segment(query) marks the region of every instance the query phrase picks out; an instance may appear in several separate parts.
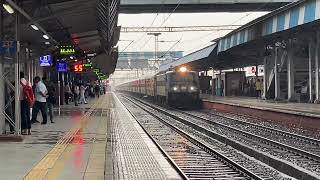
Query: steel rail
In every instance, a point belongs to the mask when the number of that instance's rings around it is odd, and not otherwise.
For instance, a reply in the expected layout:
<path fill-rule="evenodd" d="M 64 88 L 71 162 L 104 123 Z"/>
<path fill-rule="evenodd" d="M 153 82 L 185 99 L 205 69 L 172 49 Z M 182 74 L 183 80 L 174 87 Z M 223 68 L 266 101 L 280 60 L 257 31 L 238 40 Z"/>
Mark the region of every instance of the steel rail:
<path fill-rule="evenodd" d="M 261 178 L 257 175 L 230 159 L 224 155 L 207 146 L 207 145 L 203 143 L 198 140 L 193 136 L 171 124 L 165 121 L 160 117 L 151 112 L 137 103 L 132 100 L 128 98 L 126 98 L 140 108 L 145 111 L 152 116 L 157 119 L 164 124 L 168 126 L 186 138 L 193 143 L 211 154 L 215 155 L 219 160 L 225 163 L 230 167 L 246 176 L 248 176 L 248 178 L 250 178 L 258 180 L 262 180 L 264 178 Z M 159 111 L 158 109 L 148 104 L 146 104 L 137 99 L 136 100 L 143 104 L 156 110 Z M 160 112 L 166 115 L 168 114 L 164 111 L 162 111 Z M 175 119 L 177 118 L 175 117 L 171 117 Z"/>
<path fill-rule="evenodd" d="M 237 149 L 241 148 L 250 153 L 255 150 L 251 148 L 246 147 L 240 144 L 236 141 L 228 138 L 213 131 L 209 130 L 190 121 L 183 118 L 177 116 L 160 108 L 156 107 L 137 98 L 130 96 L 137 101 L 158 111 L 176 120 L 193 128 L 198 131 L 208 135 L 211 137 L 217 138 L 220 141 L 230 145 Z M 220 126 L 220 127 L 231 130 L 237 133 L 242 133 L 247 137 L 251 137 L 260 140 L 266 144 L 271 145 L 280 149 L 285 150 L 294 154 L 298 154 L 300 156 L 320 163 L 320 156 L 286 145 L 263 137 L 246 132 L 226 125 L 201 118 L 201 120 L 209 124 Z M 256 155 L 263 156 L 262 161 L 264 158 L 268 158 L 276 163 L 281 164 L 281 171 L 292 176 L 299 178 L 303 177 L 307 177 L 307 179 L 320 179 L 313 174 L 310 174 L 310 171 L 308 172 L 301 170 L 301 168 L 297 168 L 289 164 L 278 159 L 271 158 L 263 154 L 256 151 Z M 295 169 L 296 173 L 292 172 L 287 168 Z M 274 166 L 276 164 L 271 163 L 271 166 Z"/>
<path fill-rule="evenodd" d="M 274 132 L 280 135 L 292 136 L 293 137 L 296 139 L 304 141 L 307 141 L 320 146 L 320 140 L 313 138 L 301 135 L 294 133 L 289 132 L 277 129 L 275 129 L 261 125 L 256 124 L 254 123 L 248 122 L 231 117 L 218 114 L 209 114 L 215 116 L 216 116 L 234 121 L 238 122 L 242 124 L 249 125 L 257 128 L 258 129 L 262 129 L 267 131 Z M 204 119 L 209 121 L 209 119 L 196 115 L 183 111 L 176 109 L 174 109 L 174 110 L 192 117 L 200 119 Z"/>

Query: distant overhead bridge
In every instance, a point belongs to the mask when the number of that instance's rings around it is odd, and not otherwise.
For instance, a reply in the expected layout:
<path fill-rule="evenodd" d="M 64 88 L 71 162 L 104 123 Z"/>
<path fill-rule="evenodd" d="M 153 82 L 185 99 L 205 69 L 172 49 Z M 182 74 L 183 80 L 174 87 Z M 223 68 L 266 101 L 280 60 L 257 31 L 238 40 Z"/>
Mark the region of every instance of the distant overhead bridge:
<path fill-rule="evenodd" d="M 195 12 L 235 12 L 258 11 L 270 11 L 297 0 L 121 0 L 120 13 L 163 13 L 174 12 L 178 13 Z"/>

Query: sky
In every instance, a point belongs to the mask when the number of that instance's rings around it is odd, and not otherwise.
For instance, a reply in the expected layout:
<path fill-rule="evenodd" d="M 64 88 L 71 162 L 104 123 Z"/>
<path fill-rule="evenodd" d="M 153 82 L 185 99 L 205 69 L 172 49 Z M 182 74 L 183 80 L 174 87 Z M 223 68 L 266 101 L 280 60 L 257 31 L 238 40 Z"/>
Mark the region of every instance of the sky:
<path fill-rule="evenodd" d="M 242 25 L 261 16 L 266 14 L 266 12 L 247 12 L 243 13 L 182 13 L 164 14 L 166 13 L 158 14 L 120 14 L 119 17 L 118 25 L 125 27 L 162 26 L 160 27 L 173 26 L 197 26 L 220 25 Z M 163 42 L 159 43 L 159 51 L 169 51 L 172 47 L 172 51 L 184 51 L 184 55 L 188 54 L 212 44 L 210 41 L 226 34 L 231 31 L 213 31 L 211 32 L 191 32 L 163 33 L 159 36 L 159 40 L 166 41 L 176 41 L 174 42 Z M 155 42 L 154 41 L 154 37 L 149 36 L 145 33 L 121 33 L 120 40 L 118 44 L 119 52 L 146 51 L 154 51 Z M 130 41 L 134 41 L 131 45 Z M 180 43 L 176 42 L 180 40 Z"/>

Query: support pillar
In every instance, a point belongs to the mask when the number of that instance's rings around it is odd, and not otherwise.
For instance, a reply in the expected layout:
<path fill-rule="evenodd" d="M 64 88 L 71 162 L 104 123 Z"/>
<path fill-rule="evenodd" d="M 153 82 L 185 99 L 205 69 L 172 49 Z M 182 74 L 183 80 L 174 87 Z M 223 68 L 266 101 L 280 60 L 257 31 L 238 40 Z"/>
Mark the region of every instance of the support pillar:
<path fill-rule="evenodd" d="M 314 51 L 314 47 L 313 47 L 314 45 L 312 41 L 310 39 L 309 45 L 308 49 L 309 47 L 309 102 L 312 103 L 313 101 L 313 80 L 312 82 L 313 77 L 312 62 L 313 55 Z"/>
<path fill-rule="evenodd" d="M 26 60 L 27 70 L 27 77 L 29 82 L 31 82 L 32 81 L 31 76 L 31 69 L 30 54 L 30 50 L 31 49 L 27 48 L 27 52 L 25 53 L 27 53 L 26 58 L 27 56 Z"/>
<path fill-rule="evenodd" d="M 268 83 L 267 78 L 267 68 L 268 70 L 267 65 L 267 59 L 269 58 L 265 57 L 264 58 L 264 65 L 263 70 L 264 74 L 263 75 L 263 99 L 265 99 L 266 101 L 267 97 L 267 81 Z"/>
<path fill-rule="evenodd" d="M 320 103 L 320 89 L 319 84 L 320 86 L 319 79 L 319 55 L 320 41 L 319 43 L 320 37 L 320 33 L 318 30 L 317 35 L 316 43 L 315 56 L 315 86 L 316 96 L 315 103 Z"/>
<path fill-rule="evenodd" d="M 63 92 L 64 92 L 65 78 L 65 73 L 63 72 L 61 72 L 61 87 L 59 88 L 61 88 L 60 92 L 62 92 L 61 95 L 61 105 L 63 105 L 65 101 L 65 97 Z"/>
<path fill-rule="evenodd" d="M 33 63 L 34 71 L 34 75 L 32 76 L 36 77 L 37 75 L 37 63 L 34 58 Z"/>
<path fill-rule="evenodd" d="M 294 90 L 295 83 L 294 85 L 295 80 L 294 73 L 295 75 L 294 63 L 294 59 L 292 46 L 290 43 L 290 48 L 288 50 L 287 68 L 288 88 L 288 101 L 294 101 L 295 99 L 295 88 Z"/>
<path fill-rule="evenodd" d="M 61 114 L 61 110 L 60 112 L 61 108 L 61 91 L 60 86 L 61 88 L 60 84 L 61 80 L 60 82 L 60 72 L 57 72 L 58 86 L 58 103 L 59 117 Z"/>
<path fill-rule="evenodd" d="M 220 72 L 218 76 L 216 77 L 218 77 L 217 80 L 217 90 L 216 95 L 221 96 L 222 96 L 222 86 L 221 88 L 222 81 L 222 77 L 221 73 L 222 74 L 220 69 Z"/>
<path fill-rule="evenodd" d="M 0 107 L 1 111 L 5 111 L 5 99 L 4 88 L 5 82 L 3 78 L 0 78 Z M 0 135 L 3 134 L 5 134 L 6 126 L 5 127 L 6 121 L 5 117 L 3 113 L 0 113 Z M 0 37 L 2 42 L 4 40 L 3 31 L 3 20 L 4 16 L 3 12 L 3 8 L 0 8 Z M 2 54 L 0 57 L 0 75 L 4 74 L 4 57 Z M 1 4 L 3 4 L 3 0 L 0 0 Z"/>
<path fill-rule="evenodd" d="M 279 62 L 277 61 L 279 60 L 278 53 L 278 49 L 276 46 L 274 56 L 274 71 L 275 87 L 275 100 L 279 100 L 280 98 L 280 77 L 278 65 Z"/>
<path fill-rule="evenodd" d="M 20 103 L 19 99 L 20 95 L 20 41 L 19 43 L 20 37 L 20 16 L 18 12 L 16 15 L 16 33 L 17 49 L 15 61 L 15 131 L 16 135 L 20 135 L 21 125 L 20 111 L 21 111 L 20 107 Z"/>

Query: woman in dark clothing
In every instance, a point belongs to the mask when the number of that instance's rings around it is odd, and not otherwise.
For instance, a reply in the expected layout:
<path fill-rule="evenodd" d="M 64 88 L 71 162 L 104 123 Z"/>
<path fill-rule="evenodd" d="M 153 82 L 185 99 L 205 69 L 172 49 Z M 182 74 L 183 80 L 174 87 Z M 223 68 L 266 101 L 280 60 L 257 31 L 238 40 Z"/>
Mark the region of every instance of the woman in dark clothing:
<path fill-rule="evenodd" d="M 51 123 L 54 123 L 53 118 L 53 107 L 56 102 L 55 93 L 56 92 L 55 87 L 53 83 L 54 82 L 50 82 L 47 87 L 48 94 L 47 103 L 49 115 Z"/>

